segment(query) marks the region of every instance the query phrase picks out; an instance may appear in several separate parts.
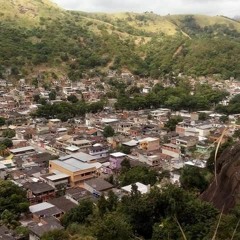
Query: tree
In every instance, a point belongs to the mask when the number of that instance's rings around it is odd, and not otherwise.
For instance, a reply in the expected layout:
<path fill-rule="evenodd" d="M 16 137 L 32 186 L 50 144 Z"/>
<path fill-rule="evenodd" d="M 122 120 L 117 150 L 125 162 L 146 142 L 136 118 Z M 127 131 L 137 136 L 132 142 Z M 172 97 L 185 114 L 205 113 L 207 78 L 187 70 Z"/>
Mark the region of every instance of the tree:
<path fill-rule="evenodd" d="M 203 192 L 207 187 L 208 186 L 208 182 L 205 177 L 206 172 L 205 172 L 201 169 L 197 167 L 187 166 L 185 166 L 182 171 L 180 178 L 180 182 L 182 187 L 188 190 L 198 190 L 199 192 Z"/>
<path fill-rule="evenodd" d="M 156 189 L 150 193 L 147 200 L 152 200 L 153 212 L 153 216 L 155 220 L 155 224 L 153 228 L 153 233 L 152 240 L 178 239 L 182 239 L 182 235 L 181 230 L 178 225 L 176 219 L 182 227 L 187 239 L 205 239 L 209 232 L 211 227 L 215 222 L 217 220 L 218 212 L 211 204 L 204 202 L 199 199 L 193 194 L 183 189 L 173 185 L 169 185 L 160 190 Z"/>
<path fill-rule="evenodd" d="M 176 116 L 169 119 L 169 120 L 165 125 L 166 128 L 170 131 L 175 131 L 176 125 L 183 120 L 183 118 L 179 116 Z"/>
<path fill-rule="evenodd" d="M 94 235 L 99 240 L 126 240 L 130 240 L 132 235 L 131 225 L 129 224 L 127 219 L 124 215 L 119 213 L 114 212 L 106 215 L 103 219 L 99 219 L 96 225 L 93 229 Z"/>
<path fill-rule="evenodd" d="M 146 239 L 151 239 L 153 221 L 154 201 L 149 199 L 147 199 L 147 196 L 141 195 L 137 189 L 136 191 L 136 185 L 135 187 L 133 183 L 132 188 L 132 194 L 128 196 L 123 197 L 119 207 L 119 211 L 127 216 L 134 232 L 135 232 L 135 235 L 143 236 L 145 240 Z M 149 201 L 151 201 L 151 204 L 149 204 Z"/>
<path fill-rule="evenodd" d="M 92 103 L 87 105 L 87 108 L 88 112 L 95 113 L 96 113 L 103 110 L 104 106 L 104 101 L 100 100 L 102 101 L 94 102 Z"/>
<path fill-rule="evenodd" d="M 0 117 L 0 126 L 6 125 L 5 124 L 5 119 L 2 117 Z"/>
<path fill-rule="evenodd" d="M 71 240 L 98 240 L 94 237 L 93 236 L 93 231 L 92 228 L 94 227 L 89 224 L 85 225 L 76 223 L 72 223 L 72 224 L 68 226 L 67 231 L 70 236 L 71 236 Z M 94 218 L 94 226 L 96 222 L 95 223 L 96 218 Z"/>
<path fill-rule="evenodd" d="M 239 129 L 235 130 L 235 131 L 233 135 L 234 138 L 240 138 L 240 129 Z"/>
<path fill-rule="evenodd" d="M 105 127 L 103 131 L 103 136 L 106 138 L 114 136 L 115 132 L 113 128 L 109 125 L 105 126 Z"/>
<path fill-rule="evenodd" d="M 78 98 L 74 95 L 73 94 L 69 96 L 68 95 L 67 100 L 72 103 L 77 103 L 78 102 Z"/>
<path fill-rule="evenodd" d="M 225 123 L 229 120 L 228 116 L 224 115 L 223 115 L 219 118 L 220 122 Z"/>
<path fill-rule="evenodd" d="M 21 237 L 23 237 L 23 239 L 27 239 L 29 236 L 29 229 L 26 227 L 22 226 L 18 226 L 15 231 L 16 231 L 17 235 Z"/>
<path fill-rule="evenodd" d="M 128 171 L 131 167 L 131 165 L 129 159 L 125 158 L 121 163 L 121 172 L 123 172 Z"/>
<path fill-rule="evenodd" d="M 50 231 L 44 234 L 41 238 L 41 240 L 68 240 L 69 238 L 69 236 L 65 230 L 62 229 L 58 230 L 60 229 L 57 229 Z"/>
<path fill-rule="evenodd" d="M 108 208 L 110 212 L 115 211 L 117 208 L 118 202 L 118 198 L 112 190 L 111 189 L 108 193 L 107 199 L 108 203 Z"/>
<path fill-rule="evenodd" d="M 8 153 L 7 147 L 3 144 L 0 143 L 0 155 L 3 156 L 7 156 L 9 152 Z"/>
<path fill-rule="evenodd" d="M 13 145 L 13 143 L 11 139 L 7 138 L 5 139 L 0 143 L 2 144 L 8 148 L 12 147 Z"/>
<path fill-rule="evenodd" d="M 103 195 L 101 195 L 99 199 L 97 204 L 98 208 L 98 209 L 100 216 L 102 216 L 108 212 L 112 212 L 116 210 L 118 202 L 118 198 L 114 193 L 113 191 L 109 191 L 107 197 L 106 197 Z"/>
<path fill-rule="evenodd" d="M 148 167 L 142 166 L 138 166 L 131 168 L 127 171 L 121 171 L 120 177 L 119 178 L 121 186 L 125 186 L 131 184 L 133 184 L 137 182 L 140 182 L 144 184 L 148 184 L 152 185 L 156 183 L 157 179 L 157 172 L 154 170 L 146 168 Z"/>
<path fill-rule="evenodd" d="M 201 112 L 199 115 L 199 120 L 200 120 L 204 121 L 208 119 L 208 115 L 204 112 Z"/>
<path fill-rule="evenodd" d="M 8 129 L 10 128 L 3 130 L 2 135 L 2 137 L 8 138 L 12 138 L 15 137 L 16 133 L 14 129 Z"/>
<path fill-rule="evenodd" d="M 126 154 L 130 154 L 131 152 L 131 148 L 127 146 L 123 145 L 118 145 L 116 149 L 118 151 Z"/>
<path fill-rule="evenodd" d="M 65 214 L 61 220 L 62 224 L 66 227 L 72 223 L 85 223 L 87 219 L 87 217 L 93 213 L 93 204 L 91 201 L 87 200 L 84 200 L 80 202 L 78 206 L 72 209 L 67 213 Z"/>
<path fill-rule="evenodd" d="M 18 219 L 21 213 L 24 213 L 28 211 L 28 207 L 29 205 L 26 196 L 26 192 L 22 190 L 23 189 L 19 187 L 13 183 L 9 181 L 4 180 L 0 180 L 0 212 L 4 213 L 2 212 L 5 210 L 17 217 L 13 219 Z M 9 216 L 8 212 L 6 215 Z"/>
<path fill-rule="evenodd" d="M 102 216 L 107 213 L 108 209 L 108 204 L 107 200 L 104 195 L 105 194 L 102 194 L 99 199 L 97 203 L 98 211 L 99 211 L 99 215 Z"/>
<path fill-rule="evenodd" d="M 35 94 L 33 97 L 33 101 L 36 103 L 40 103 L 39 102 L 41 98 L 39 94 Z"/>
<path fill-rule="evenodd" d="M 40 98 L 38 102 L 38 103 L 42 105 L 46 105 L 47 103 L 46 99 L 44 98 Z"/>
<path fill-rule="evenodd" d="M 51 90 L 51 92 L 49 94 L 49 100 L 56 100 L 56 91 L 55 90 Z"/>
<path fill-rule="evenodd" d="M 1 213 L 0 217 L 1 221 L 6 225 L 11 225 L 9 226 L 16 227 L 18 225 L 17 220 L 18 216 L 7 209 L 6 209 Z"/>

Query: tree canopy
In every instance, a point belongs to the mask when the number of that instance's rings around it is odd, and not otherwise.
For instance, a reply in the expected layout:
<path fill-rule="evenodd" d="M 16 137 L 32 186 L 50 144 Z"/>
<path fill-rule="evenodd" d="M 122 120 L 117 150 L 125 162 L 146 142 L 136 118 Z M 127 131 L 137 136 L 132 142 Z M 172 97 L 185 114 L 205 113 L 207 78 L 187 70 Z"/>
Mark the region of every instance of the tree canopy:
<path fill-rule="evenodd" d="M 109 125 L 107 125 L 106 127 L 105 125 L 103 132 L 103 136 L 107 138 L 107 137 L 111 137 L 114 136 L 115 132 L 113 128 Z"/>
<path fill-rule="evenodd" d="M 27 213 L 29 204 L 26 197 L 26 192 L 21 189 L 23 188 L 21 188 L 10 181 L 2 180 L 0 180 L 0 220 L 1 220 L 6 224 L 11 224 L 16 225 L 16 221 L 17 221 L 21 213 Z"/>

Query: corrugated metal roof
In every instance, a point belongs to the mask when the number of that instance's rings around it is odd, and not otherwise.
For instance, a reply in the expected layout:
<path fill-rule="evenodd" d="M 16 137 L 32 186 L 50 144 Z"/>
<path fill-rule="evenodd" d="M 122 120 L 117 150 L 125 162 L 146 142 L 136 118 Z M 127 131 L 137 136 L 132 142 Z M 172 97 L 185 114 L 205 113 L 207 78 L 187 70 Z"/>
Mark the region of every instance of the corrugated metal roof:
<path fill-rule="evenodd" d="M 31 146 L 27 146 L 27 147 L 18 148 L 14 149 L 11 149 L 10 152 L 14 153 L 18 153 L 32 150 L 36 150 Z"/>
<path fill-rule="evenodd" d="M 61 173 L 58 174 L 46 177 L 48 179 L 52 181 L 63 179 L 69 177 L 69 175 Z"/>
<path fill-rule="evenodd" d="M 42 202 L 44 203 L 38 203 L 40 204 L 33 205 L 29 207 L 30 212 L 33 213 L 48 209 L 53 207 L 55 206 L 47 202 Z"/>

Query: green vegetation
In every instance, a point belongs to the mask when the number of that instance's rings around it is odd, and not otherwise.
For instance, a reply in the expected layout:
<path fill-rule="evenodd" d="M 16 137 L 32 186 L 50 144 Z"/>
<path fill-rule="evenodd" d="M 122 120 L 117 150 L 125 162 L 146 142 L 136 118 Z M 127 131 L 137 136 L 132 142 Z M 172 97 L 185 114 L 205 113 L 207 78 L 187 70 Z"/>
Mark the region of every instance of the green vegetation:
<path fill-rule="evenodd" d="M 0 126 L 6 125 L 5 124 L 5 119 L 2 117 L 0 117 Z"/>
<path fill-rule="evenodd" d="M 207 161 L 207 169 L 212 173 L 214 173 L 214 168 L 215 156 L 216 148 L 214 148 L 211 153 L 208 160 Z M 234 142 L 232 138 L 228 138 L 228 139 L 223 145 L 222 143 L 218 149 L 217 154 L 217 158 L 219 158 L 223 152 L 224 150 L 233 145 Z M 217 169 L 217 174 L 220 170 L 221 169 Z"/>
<path fill-rule="evenodd" d="M 74 95 L 71 95 L 67 97 L 67 100 L 72 103 L 77 103 L 78 102 L 78 98 Z"/>
<path fill-rule="evenodd" d="M 61 120 L 66 122 L 68 120 L 75 117 L 84 117 L 87 112 L 95 113 L 99 111 L 103 110 L 104 104 L 103 100 L 98 102 L 88 104 L 82 101 L 79 101 L 74 103 L 69 102 L 65 102 L 50 104 L 45 103 L 37 109 L 38 110 L 31 115 L 34 117 L 43 117 L 48 119 L 53 118 L 58 118 Z"/>
<path fill-rule="evenodd" d="M 2 135 L 2 137 L 8 138 L 12 138 L 15 137 L 16 133 L 15 130 L 11 129 L 8 128 L 8 129 L 3 130 Z"/>
<path fill-rule="evenodd" d="M 206 169 L 201 169 L 197 167 L 194 167 L 190 166 L 188 167 L 184 167 L 181 174 L 180 181 L 182 187 L 187 190 L 191 190 L 196 191 L 202 193 L 208 187 L 209 183 L 208 178 L 207 180 L 208 171 L 204 170 Z"/>
<path fill-rule="evenodd" d="M 26 193 L 19 187 L 10 181 L 0 180 L 0 222 L 11 227 L 16 227 L 19 225 L 18 221 L 21 214 L 22 213 L 26 213 L 28 210 L 28 202 L 26 198 Z"/>
<path fill-rule="evenodd" d="M 49 100 L 56 100 L 56 94 L 57 94 L 55 90 L 52 90 L 49 94 Z"/>
<path fill-rule="evenodd" d="M 93 203 L 89 201 L 85 200 L 87 201 L 82 201 L 78 206 L 70 211 L 66 214 L 65 214 L 61 220 L 62 224 L 66 227 L 72 223 L 85 223 L 88 216 L 92 214 L 93 212 Z"/>
<path fill-rule="evenodd" d="M 105 198 L 105 195 L 100 196 L 96 204 L 88 200 L 81 201 L 78 205 L 63 216 L 60 222 L 64 225 L 65 229 L 61 230 L 54 230 L 47 233 L 42 236 L 41 240 L 98 240 L 124 239 L 131 240 L 141 239 L 162 240 L 168 239 L 173 240 L 182 238 L 181 227 L 187 239 L 212 239 L 220 216 L 221 220 L 217 232 L 217 239 L 230 239 L 239 221 L 240 211 L 237 205 L 229 214 L 221 215 L 211 204 L 204 202 L 198 198 L 195 190 L 201 191 L 206 187 L 205 180 L 201 177 L 205 176 L 205 171 L 190 167 L 184 169 L 180 180 L 184 188 L 173 185 L 168 185 L 162 188 L 152 187 L 149 193 L 141 194 L 133 183 L 137 181 L 153 184 L 156 182 L 156 173 L 144 167 L 135 167 L 131 168 L 129 162 L 124 161 L 123 165 L 124 169 L 120 174 L 120 179 L 124 176 L 128 183 L 132 185 L 132 192 L 128 195 L 123 195 L 120 202 L 117 196 L 110 190 Z M 25 228 L 19 227 L 18 220 L 21 213 L 25 213 L 28 209 L 28 205 L 25 192 L 9 181 L 0 181 L 0 221 L 24 235 L 28 234 Z M 237 230 L 234 237 L 239 238 L 239 233 Z"/>
<path fill-rule="evenodd" d="M 52 231 L 45 233 L 41 238 L 41 240 L 64 240 L 68 239 L 69 236 L 68 235 L 64 230 L 52 230 Z"/>
<path fill-rule="evenodd" d="M 154 240 L 175 239 L 182 239 L 182 234 L 177 222 L 178 221 L 181 225 L 188 239 L 211 239 L 213 235 L 212 231 L 217 223 L 219 215 L 218 211 L 209 204 L 197 199 L 195 195 L 173 185 L 169 185 L 161 190 L 157 188 L 152 189 L 150 193 L 142 195 L 133 187 L 132 194 L 122 197 L 122 201 L 117 201 L 116 196 L 110 192 L 108 198 L 100 197 L 96 206 L 90 202 L 80 203 L 80 205 L 68 215 L 68 223 L 65 231 L 55 231 L 47 234 L 42 239 L 46 240 L 51 239 L 57 239 L 55 236 L 64 235 L 65 239 L 100 239 L 104 240 L 109 239 L 150 239 Z M 236 215 L 230 214 L 232 221 L 234 227 L 236 222 Z M 231 234 L 226 231 L 233 229 L 228 228 L 225 232 L 221 227 L 221 234 Z M 77 219 L 71 217 L 75 216 L 77 210 Z M 228 224 L 225 220 L 222 224 Z M 92 206 L 86 208 L 82 206 Z M 83 219 L 80 215 L 85 216 Z"/>
<path fill-rule="evenodd" d="M 198 85 L 194 88 L 196 89 L 192 89 L 187 81 L 178 80 L 174 83 L 178 86 L 174 87 L 165 87 L 165 88 L 160 85 L 155 85 L 152 92 L 146 95 L 142 95 L 136 94 L 132 96 L 127 95 L 121 91 L 120 87 L 117 100 L 117 102 L 114 106 L 118 109 L 137 110 L 147 108 L 152 108 L 167 107 L 174 110 L 180 110 L 185 109 L 191 111 L 211 109 L 220 101 L 224 99 L 228 95 L 226 92 L 218 90 L 214 90 L 208 85 Z"/>
<path fill-rule="evenodd" d="M 153 170 L 151 170 L 146 167 L 140 166 L 136 166 L 138 167 L 129 168 L 128 170 L 125 166 L 124 171 L 122 171 L 119 178 L 120 184 L 121 186 L 125 186 L 131 184 L 135 184 L 133 183 L 140 182 L 146 184 L 154 185 L 156 183 L 157 179 L 157 172 Z"/>
<path fill-rule="evenodd" d="M 7 128 L 9 129 L 4 129 L 2 132 L 2 136 L 4 139 L 0 141 L 0 154 L 1 156 L 5 156 L 9 155 L 9 153 L 8 149 L 12 147 L 13 145 L 13 143 L 12 138 L 15 137 L 16 133 L 15 130 L 11 129 Z"/>
<path fill-rule="evenodd" d="M 232 98 L 229 103 L 229 105 L 225 106 L 224 106 L 220 104 L 216 107 L 216 110 L 221 113 L 228 114 L 226 115 L 233 114 L 239 114 L 240 110 L 240 94 L 238 94 Z"/>
<path fill-rule="evenodd" d="M 1 21 L 0 34 L 0 49 L 2 53 L 0 57 L 0 76 L 10 79 L 28 78 L 32 81 L 36 72 L 43 76 L 45 82 L 63 75 L 74 81 L 80 80 L 85 73 L 92 75 L 103 75 L 107 69 L 115 69 L 120 71 L 126 69 L 137 75 L 158 78 L 169 74 L 183 72 L 189 75 L 204 75 L 221 74 L 223 78 L 240 76 L 240 64 L 237 60 L 240 53 L 240 23 L 224 17 L 189 16 L 170 16 L 162 17 L 152 13 L 137 14 L 131 13 L 115 14 L 92 14 L 62 10 L 48 0 L 41 1 L 19 0 L 12 2 L 1 0 L 0 17 Z"/>
<path fill-rule="evenodd" d="M 178 123 L 183 121 L 183 118 L 180 116 L 173 116 L 175 117 L 171 117 L 167 123 L 165 124 L 165 128 L 169 130 L 170 131 L 175 131 L 176 127 L 176 126 Z"/>
<path fill-rule="evenodd" d="M 109 125 L 108 125 L 104 128 L 103 132 L 103 136 L 106 138 L 114 136 L 115 132 L 113 128 Z"/>
<path fill-rule="evenodd" d="M 5 148 L 9 148 L 13 146 L 13 143 L 11 139 L 7 138 L 2 141 L 0 143 L 1 146 L 5 146 Z"/>

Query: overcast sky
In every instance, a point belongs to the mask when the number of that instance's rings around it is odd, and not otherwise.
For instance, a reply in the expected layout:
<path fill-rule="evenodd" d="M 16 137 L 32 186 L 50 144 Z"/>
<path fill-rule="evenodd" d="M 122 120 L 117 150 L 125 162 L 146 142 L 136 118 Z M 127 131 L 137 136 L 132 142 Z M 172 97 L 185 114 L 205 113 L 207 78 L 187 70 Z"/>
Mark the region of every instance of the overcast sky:
<path fill-rule="evenodd" d="M 134 12 L 139 12 L 152 11 L 159 14 L 164 15 L 169 14 L 185 14 L 190 13 L 195 14 L 220 15 L 233 16 L 240 15 L 240 0 L 52 0 L 65 9 L 76 10 L 91 12 L 127 12 L 125 11 Z"/>

